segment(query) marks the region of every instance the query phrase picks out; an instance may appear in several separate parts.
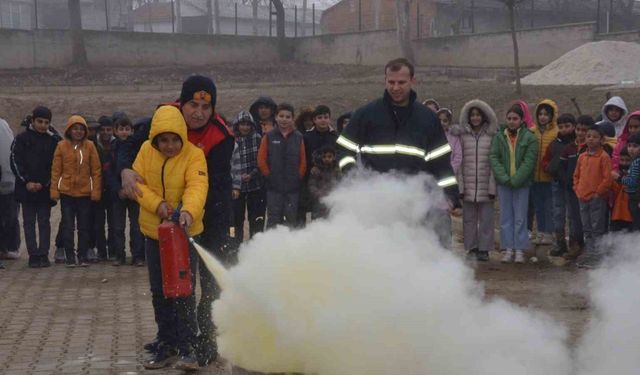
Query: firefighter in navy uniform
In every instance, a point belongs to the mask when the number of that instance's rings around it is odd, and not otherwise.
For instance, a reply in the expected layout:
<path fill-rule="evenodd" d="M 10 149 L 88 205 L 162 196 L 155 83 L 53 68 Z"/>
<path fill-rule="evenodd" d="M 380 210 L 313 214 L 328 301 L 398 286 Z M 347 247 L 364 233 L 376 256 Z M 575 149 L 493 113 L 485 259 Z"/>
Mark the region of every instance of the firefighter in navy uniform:
<path fill-rule="evenodd" d="M 451 150 L 444 132 L 435 113 L 427 107 L 416 101 L 417 95 L 411 88 L 415 83 L 413 66 L 408 60 L 400 58 L 390 61 L 385 67 L 385 77 L 386 89 L 383 97 L 373 101 L 355 111 L 348 126 L 337 140 L 339 166 L 343 170 L 354 166 L 358 159 L 365 167 L 381 172 L 393 170 L 411 174 L 425 172 L 434 176 L 439 187 L 443 188 L 450 205 L 450 213 L 459 216 L 460 208 L 457 183 L 450 162 Z"/>

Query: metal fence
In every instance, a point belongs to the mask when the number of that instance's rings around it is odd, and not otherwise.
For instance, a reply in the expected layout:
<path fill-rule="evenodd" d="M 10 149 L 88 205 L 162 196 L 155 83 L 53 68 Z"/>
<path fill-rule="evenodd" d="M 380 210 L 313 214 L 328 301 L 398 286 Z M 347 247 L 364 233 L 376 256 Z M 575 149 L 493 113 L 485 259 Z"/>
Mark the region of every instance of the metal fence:
<path fill-rule="evenodd" d="M 80 0 L 83 29 L 89 30 L 202 34 L 276 36 L 276 18 L 275 9 L 269 0 L 94 0 Z M 0 28 L 31 30 L 38 29 L 69 29 L 69 12 L 67 0 L 0 0 Z M 285 6 L 285 36 L 290 37 L 312 36 L 320 34 L 320 19 L 322 11 L 314 3 L 305 1 L 301 4 L 290 3 Z"/>

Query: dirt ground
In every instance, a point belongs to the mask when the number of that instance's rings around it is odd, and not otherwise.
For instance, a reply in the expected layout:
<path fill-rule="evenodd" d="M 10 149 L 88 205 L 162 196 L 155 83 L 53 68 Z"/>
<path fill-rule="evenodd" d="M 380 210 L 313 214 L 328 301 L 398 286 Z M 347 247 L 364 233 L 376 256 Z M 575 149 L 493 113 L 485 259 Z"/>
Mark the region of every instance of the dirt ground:
<path fill-rule="evenodd" d="M 248 107 L 258 95 L 271 95 L 277 102 L 288 101 L 297 107 L 325 104 L 331 107 L 335 116 L 351 110 L 384 93 L 382 67 L 326 66 L 294 64 L 276 65 L 227 64 L 202 68 L 102 69 L 90 72 L 55 70 L 23 71 L 0 71 L 0 117 L 6 118 L 16 130 L 20 121 L 35 105 L 44 104 L 53 109 L 55 125 L 61 128 L 70 114 L 79 113 L 96 117 L 116 111 L 125 111 L 133 118 L 151 116 L 157 104 L 177 99 L 181 80 L 192 72 L 213 76 L 218 85 L 218 101 L 216 107 L 219 112 L 229 117 Z M 530 306 L 544 311 L 565 324 L 570 329 L 570 342 L 575 344 L 590 316 L 587 273 L 571 266 L 557 267 L 543 261 L 537 264 L 515 265 L 503 265 L 498 262 L 498 253 L 492 253 L 492 262 L 475 266 L 477 278 L 486 288 L 487 298 L 502 297 L 523 306 Z M 490 80 L 450 80 L 445 77 L 434 77 L 418 71 L 416 89 L 420 99 L 434 97 L 443 105 L 457 112 L 467 100 L 480 97 L 495 108 L 500 119 L 512 100 L 520 97 L 533 104 L 544 98 L 551 98 L 557 101 L 561 112 L 577 113 L 570 99 L 575 97 L 583 112 L 594 115 L 599 114 L 607 89 L 591 87 L 523 87 L 523 95 L 516 95 L 512 84 Z M 621 95 L 630 109 L 640 108 L 640 89 L 610 90 L 612 95 Z M 42 94 L 39 86 L 60 86 L 60 93 Z M 168 89 L 144 89 L 145 85 L 155 85 L 160 83 L 171 85 Z M 20 87 L 23 92 L 19 94 L 7 93 Z M 103 90 L 94 86 L 111 85 Z M 122 89 L 114 89 L 112 85 L 121 85 Z M 538 249 L 542 255 L 548 249 Z"/>

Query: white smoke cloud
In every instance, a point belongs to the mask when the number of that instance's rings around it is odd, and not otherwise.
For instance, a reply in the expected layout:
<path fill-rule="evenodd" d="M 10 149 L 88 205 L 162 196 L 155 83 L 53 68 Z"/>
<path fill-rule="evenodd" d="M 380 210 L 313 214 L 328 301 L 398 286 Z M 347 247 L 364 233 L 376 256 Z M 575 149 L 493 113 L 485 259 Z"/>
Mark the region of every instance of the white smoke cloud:
<path fill-rule="evenodd" d="M 326 201 L 334 208 L 328 220 L 315 221 L 299 232 L 280 228 L 258 235 L 241 249 L 239 265 L 229 270 L 226 280 L 227 285 L 219 300 L 214 303 L 214 319 L 219 332 L 218 342 L 220 354 L 234 364 L 250 370 L 266 372 L 298 372 L 322 375 L 374 375 L 381 374 L 478 375 L 568 375 L 571 370 L 570 354 L 566 346 L 566 330 L 540 313 L 518 307 L 500 299 L 485 300 L 482 288 L 473 278 L 473 271 L 452 253 L 439 247 L 436 235 L 421 225 L 426 213 L 442 196 L 427 193 L 427 177 L 388 176 L 372 175 L 345 182 Z"/>
<path fill-rule="evenodd" d="M 640 235 L 630 235 L 616 236 L 614 254 L 602 268 L 591 273 L 590 280 L 592 311 L 592 318 L 577 350 L 576 373 L 583 375 L 635 375 L 640 373 L 640 300 L 639 296 L 640 286 Z"/>

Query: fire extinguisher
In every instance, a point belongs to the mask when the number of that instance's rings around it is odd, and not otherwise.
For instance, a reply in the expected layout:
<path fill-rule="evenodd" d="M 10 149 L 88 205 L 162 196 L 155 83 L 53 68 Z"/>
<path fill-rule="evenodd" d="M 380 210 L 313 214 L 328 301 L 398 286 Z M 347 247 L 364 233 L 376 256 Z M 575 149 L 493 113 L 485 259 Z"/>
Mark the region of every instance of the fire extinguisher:
<path fill-rule="evenodd" d="M 189 250 L 189 242 L 187 236 L 186 229 L 180 226 L 179 221 L 180 210 L 182 205 L 180 204 L 173 213 L 170 220 L 165 221 L 158 226 L 158 233 L 163 289 L 163 293 L 166 298 L 174 298 L 190 296 L 193 292 L 192 283 L 192 274 L 190 265 Z"/>

